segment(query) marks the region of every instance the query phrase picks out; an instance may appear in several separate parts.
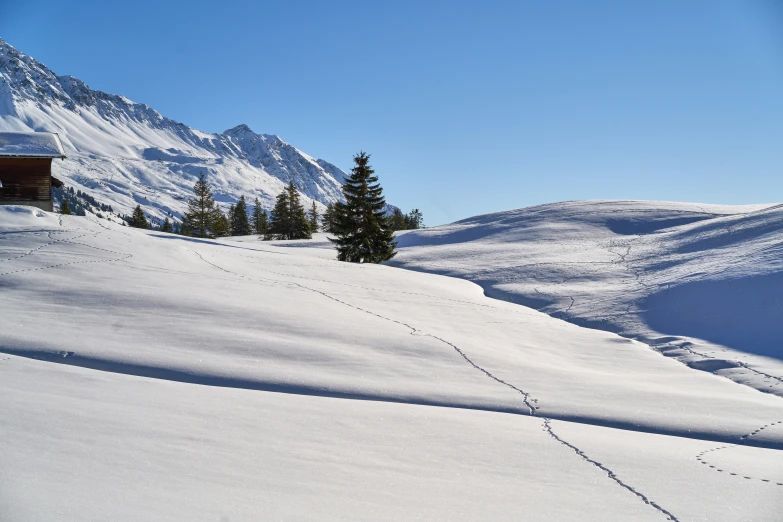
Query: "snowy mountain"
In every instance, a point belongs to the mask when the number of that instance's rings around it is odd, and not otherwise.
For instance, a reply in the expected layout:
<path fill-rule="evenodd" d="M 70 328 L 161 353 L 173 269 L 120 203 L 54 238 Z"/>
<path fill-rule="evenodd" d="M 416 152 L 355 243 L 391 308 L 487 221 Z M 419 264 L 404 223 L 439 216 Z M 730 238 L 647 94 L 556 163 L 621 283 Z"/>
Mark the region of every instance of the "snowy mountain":
<path fill-rule="evenodd" d="M 406 233 L 399 238 L 401 250 L 392 265 L 464 278 L 481 285 L 488 295 L 538 309 L 550 315 L 583 326 L 611 331 L 639 341 L 696 369 L 715 373 L 766 392 L 783 397 L 783 205 L 736 206 L 636 201 L 569 201 L 473 217 L 453 224 Z"/>
<path fill-rule="evenodd" d="M 205 172 L 215 189 L 216 199 L 223 203 L 235 202 L 241 194 L 251 199 L 258 197 L 266 207 L 271 207 L 274 198 L 290 180 L 305 196 L 323 205 L 340 199 L 344 172 L 328 162 L 311 157 L 274 135 L 254 133 L 247 125 L 239 125 L 220 134 L 202 132 L 165 117 L 145 104 L 136 103 L 124 97 L 90 89 L 82 80 L 69 76 L 58 76 L 44 65 L 0 39 L 0 131 L 46 131 L 60 133 L 68 159 L 54 162 L 53 173 L 68 185 L 85 192 L 122 213 L 128 213 L 139 203 L 149 215 L 161 218 L 170 213 L 176 215 L 185 209 L 185 203 L 200 172 Z"/>
<path fill-rule="evenodd" d="M 459 279 L 383 266 L 340 263 L 316 241 L 260 242 L 256 236 L 213 241 L 131 229 L 91 217 L 59 216 L 28 207 L 0 206 L 0 420 L 0 517 L 4 522 L 108 520 L 292 520 L 693 521 L 779 520 L 783 501 L 783 400 L 678 363 L 633 340 L 568 323 L 532 309 L 485 296 L 479 286 Z M 632 271 L 610 260 L 625 254 L 625 247 L 593 252 L 588 245 L 605 232 L 603 215 L 619 219 L 612 227 L 638 232 L 669 223 L 670 215 L 714 224 L 731 218 L 736 239 L 751 237 L 741 215 L 720 217 L 715 209 L 643 212 L 640 204 L 595 206 L 563 204 L 471 220 L 434 236 L 407 233 L 447 247 L 482 235 L 507 248 L 517 265 L 552 262 L 550 286 L 560 281 L 556 268 L 600 254 L 608 272 Z M 702 227 L 701 243 L 691 242 L 689 252 L 726 243 Z M 571 242 L 571 256 L 546 244 L 561 231 Z M 473 254 L 480 255 L 493 244 L 474 243 Z M 478 265 L 476 258 L 443 261 Z M 636 290 L 632 274 L 622 288 Z M 498 246 L 492 271 L 502 265 Z M 546 268 L 532 274 L 544 283 Z M 623 298 L 617 291 L 605 300 Z"/>

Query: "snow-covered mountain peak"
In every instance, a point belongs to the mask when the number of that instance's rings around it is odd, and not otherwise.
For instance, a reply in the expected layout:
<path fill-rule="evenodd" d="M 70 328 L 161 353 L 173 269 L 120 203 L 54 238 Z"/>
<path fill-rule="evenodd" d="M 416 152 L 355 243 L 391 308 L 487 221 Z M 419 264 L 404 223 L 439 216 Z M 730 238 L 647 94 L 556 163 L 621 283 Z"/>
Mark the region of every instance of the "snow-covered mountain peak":
<path fill-rule="evenodd" d="M 257 140 L 266 143 L 271 143 L 279 146 L 288 144 L 278 136 L 273 134 L 260 134 L 255 132 L 246 124 L 241 124 L 223 132 L 223 135 L 231 137 L 241 142 L 252 142 Z"/>
<path fill-rule="evenodd" d="M 252 130 L 248 125 L 243 123 L 236 126 L 232 128 L 226 130 L 223 134 L 227 135 L 236 136 L 241 136 L 247 134 L 256 134 Z"/>
<path fill-rule="evenodd" d="M 223 132 L 222 135 L 231 138 L 239 144 L 244 152 L 251 156 L 258 147 L 267 148 L 271 147 L 277 149 L 288 144 L 278 136 L 273 134 L 260 134 L 255 132 L 246 124 L 241 124 Z"/>

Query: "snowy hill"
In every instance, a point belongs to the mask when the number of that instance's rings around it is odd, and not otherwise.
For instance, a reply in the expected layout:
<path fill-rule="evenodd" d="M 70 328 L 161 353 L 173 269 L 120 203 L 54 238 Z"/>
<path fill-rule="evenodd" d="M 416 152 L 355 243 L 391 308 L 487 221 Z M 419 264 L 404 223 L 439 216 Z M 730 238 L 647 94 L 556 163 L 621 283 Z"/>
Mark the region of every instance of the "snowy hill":
<path fill-rule="evenodd" d="M 529 306 L 573 323 L 615 332 L 642 342 L 695 368 L 712 372 L 783 397 L 783 205 L 729 206 L 633 201 L 577 201 L 546 205 L 474 217 L 446 226 L 410 232 L 400 238 L 401 253 L 393 261 L 397 266 L 460 277 L 480 284 L 488 295 Z"/>
<path fill-rule="evenodd" d="M 204 133 L 165 117 L 146 105 L 133 102 L 124 97 L 90 89 L 83 81 L 71 76 L 58 76 L 44 65 L 0 39 L 0 131 L 46 131 L 59 133 L 69 159 L 53 163 L 54 175 L 76 190 L 81 190 L 121 213 L 128 214 L 139 203 L 149 215 L 159 218 L 182 211 L 200 172 L 206 172 L 216 191 L 216 200 L 224 203 L 235 202 L 241 194 L 252 199 L 257 196 L 266 207 L 271 207 L 274 198 L 290 180 L 305 196 L 324 205 L 340 199 L 344 173 L 332 164 L 309 156 L 274 135 L 256 134 L 245 125 L 239 125 L 220 134 Z"/>
<path fill-rule="evenodd" d="M 58 216 L 27 207 L 0 207 L 0 315 L 5 326 L 0 331 L 0 518 L 10 522 L 36 520 L 521 520 L 775 520 L 783 506 L 783 400 L 691 368 L 615 334 L 579 327 L 525 307 L 485 297 L 478 286 L 462 280 L 383 266 L 340 263 L 314 240 L 289 249 L 249 238 L 216 242 L 121 227 L 92 217 Z"/>

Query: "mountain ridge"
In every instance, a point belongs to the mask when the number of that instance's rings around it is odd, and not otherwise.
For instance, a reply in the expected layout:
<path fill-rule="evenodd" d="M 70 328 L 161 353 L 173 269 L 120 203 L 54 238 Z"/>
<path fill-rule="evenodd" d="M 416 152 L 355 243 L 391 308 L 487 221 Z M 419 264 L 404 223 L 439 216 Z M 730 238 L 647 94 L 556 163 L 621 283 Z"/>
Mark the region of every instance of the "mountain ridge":
<path fill-rule="evenodd" d="M 68 159 L 53 164 L 53 174 L 70 186 L 83 191 L 121 212 L 128 213 L 138 204 L 153 218 L 179 217 L 196 179 L 201 172 L 206 173 L 214 188 L 217 201 L 224 204 L 234 203 L 242 194 L 252 200 L 258 197 L 264 207 L 271 207 L 275 197 L 289 182 L 293 182 L 305 197 L 305 204 L 315 201 L 320 207 L 342 199 L 341 185 L 345 172 L 325 160 L 313 158 L 274 134 L 258 134 L 242 123 L 221 133 L 204 132 L 164 116 L 148 105 L 134 102 L 125 96 L 92 89 L 82 80 L 70 75 L 58 75 L 42 63 L 18 50 L 0 38 L 0 131 L 56 131 L 62 139 Z"/>

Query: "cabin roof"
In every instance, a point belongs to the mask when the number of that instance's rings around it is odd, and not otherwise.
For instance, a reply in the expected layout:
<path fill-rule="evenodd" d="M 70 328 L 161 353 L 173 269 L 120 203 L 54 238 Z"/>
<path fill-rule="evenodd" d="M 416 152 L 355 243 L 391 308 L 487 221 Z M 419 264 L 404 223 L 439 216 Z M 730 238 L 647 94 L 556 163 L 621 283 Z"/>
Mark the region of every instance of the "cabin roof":
<path fill-rule="evenodd" d="M 66 158 L 59 136 L 55 133 L 42 132 L 0 132 L 0 158 L 6 157 L 17 158 Z"/>

